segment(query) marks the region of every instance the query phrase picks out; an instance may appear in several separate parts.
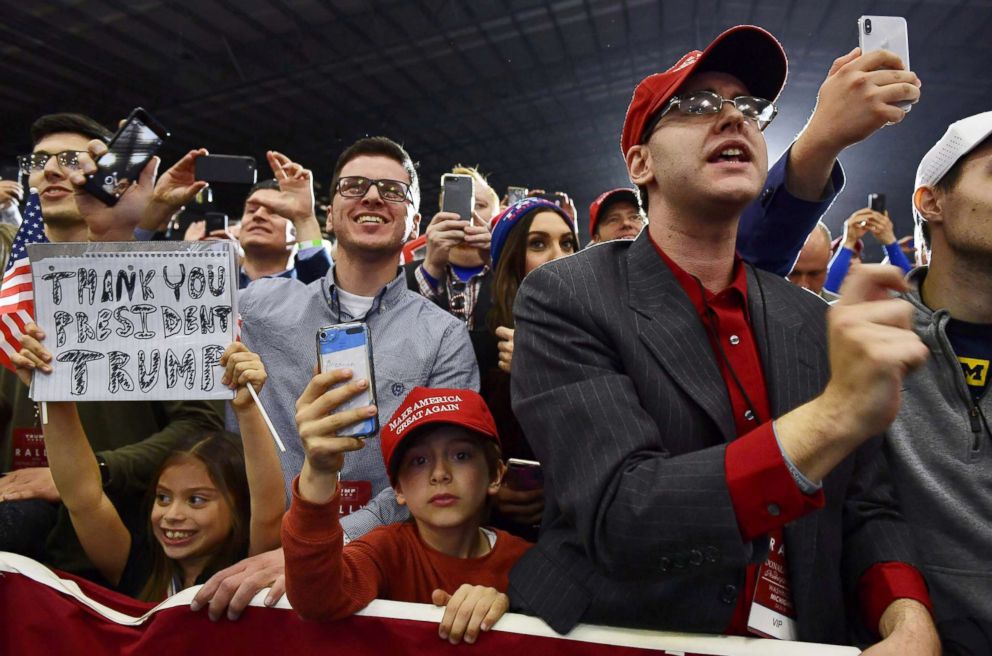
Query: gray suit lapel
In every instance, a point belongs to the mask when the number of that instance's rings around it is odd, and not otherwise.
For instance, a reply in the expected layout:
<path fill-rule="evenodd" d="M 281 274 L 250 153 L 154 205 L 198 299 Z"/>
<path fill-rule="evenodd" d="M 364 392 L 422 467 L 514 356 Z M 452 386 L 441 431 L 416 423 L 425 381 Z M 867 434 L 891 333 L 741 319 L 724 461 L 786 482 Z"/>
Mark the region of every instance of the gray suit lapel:
<path fill-rule="evenodd" d="M 817 347 L 811 345 L 806 331 L 804 316 L 795 308 L 794 299 L 782 294 L 783 287 L 766 279 L 764 286 L 759 282 L 752 267 L 746 265 L 750 321 L 762 364 L 772 413 L 775 418 L 819 394 L 821 383 L 814 374 L 812 362 L 816 361 L 817 354 L 809 352 Z"/>
<path fill-rule="evenodd" d="M 652 245 L 646 231 L 642 232 L 626 253 L 628 275 L 629 305 L 638 314 L 636 327 L 640 339 L 677 384 L 711 417 L 720 430 L 725 441 L 730 442 L 735 436 L 735 428 L 728 396 L 704 328 L 691 302 Z"/>

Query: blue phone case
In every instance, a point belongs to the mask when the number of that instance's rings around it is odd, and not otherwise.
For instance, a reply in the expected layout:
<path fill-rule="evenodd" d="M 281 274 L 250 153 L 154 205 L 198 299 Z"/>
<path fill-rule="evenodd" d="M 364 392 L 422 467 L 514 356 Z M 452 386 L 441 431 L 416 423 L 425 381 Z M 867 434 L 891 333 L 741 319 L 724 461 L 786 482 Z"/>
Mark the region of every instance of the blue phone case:
<path fill-rule="evenodd" d="M 365 378 L 370 382 L 365 394 L 359 394 L 337 408 L 337 412 L 376 404 L 374 372 L 370 333 L 367 325 L 362 322 L 352 322 L 320 328 L 317 333 L 317 349 L 320 372 L 341 368 L 350 368 L 354 373 L 353 380 Z M 378 432 L 379 428 L 378 416 L 374 416 L 356 424 L 343 428 L 338 434 L 342 436 L 355 437 L 368 437 Z"/>

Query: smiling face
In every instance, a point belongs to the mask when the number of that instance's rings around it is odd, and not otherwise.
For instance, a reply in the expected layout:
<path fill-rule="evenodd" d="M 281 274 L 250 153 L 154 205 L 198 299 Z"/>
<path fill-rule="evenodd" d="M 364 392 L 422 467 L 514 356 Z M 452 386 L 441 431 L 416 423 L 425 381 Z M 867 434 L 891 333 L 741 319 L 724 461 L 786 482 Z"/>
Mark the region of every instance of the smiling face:
<path fill-rule="evenodd" d="M 228 503 L 210 477 L 204 464 L 197 458 L 185 458 L 165 468 L 159 478 L 156 494 L 150 517 L 153 534 L 167 557 L 179 563 L 185 572 L 201 571 L 213 555 L 220 550 L 232 532 L 232 514 Z"/>
<path fill-rule="evenodd" d="M 402 246 L 411 235 L 415 235 L 419 218 L 410 199 L 403 202 L 387 201 L 380 196 L 378 188 L 373 183 L 362 198 L 345 197 L 335 191 L 330 211 L 333 230 L 338 242 L 337 248 L 355 256 L 366 254 L 375 256 L 394 255 L 398 258 Z M 409 184 L 411 179 L 403 165 L 389 157 L 378 155 L 360 155 L 349 161 L 341 169 L 340 178 L 355 176 L 371 179 L 397 180 Z"/>
<path fill-rule="evenodd" d="M 42 171 L 31 171 L 29 175 L 29 187 L 38 189 L 44 222 L 56 225 L 79 224 L 83 222 L 75 203 L 73 188 L 68 179 L 69 173 L 58 162 L 56 157 L 51 157 Z M 45 136 L 33 148 L 33 153 L 45 153 L 52 155 L 65 151 L 85 151 L 90 139 L 82 134 L 60 132 Z"/>
<path fill-rule="evenodd" d="M 438 424 L 413 437 L 413 444 L 401 455 L 395 488 L 398 503 L 408 506 L 418 524 L 436 530 L 441 529 L 476 528 L 484 514 L 487 497 L 499 491 L 499 472 L 492 473 L 480 438 L 461 426 Z"/>
<path fill-rule="evenodd" d="M 246 202 L 240 226 L 239 242 L 249 256 L 253 250 L 284 253 L 291 249 L 294 239 L 294 228 L 289 220 L 268 208 L 267 201 L 278 199 L 281 192 L 273 189 L 260 189 L 251 195 Z"/>
<path fill-rule="evenodd" d="M 562 217 L 552 211 L 541 211 L 535 215 L 528 231 L 524 264 L 524 275 L 528 274 L 542 264 L 575 253 L 578 247 L 574 233 Z"/>
<path fill-rule="evenodd" d="M 641 151 L 628 153 L 628 167 L 637 184 L 647 186 L 652 209 L 659 205 L 668 207 L 677 212 L 721 217 L 732 214 L 736 217 L 760 192 L 767 175 L 767 153 L 765 141 L 755 121 L 745 118 L 731 103 L 726 103 L 718 114 L 690 115 L 674 109 L 661 119 L 645 146 L 640 146 Z M 702 90 L 712 91 L 727 99 L 749 94 L 747 88 L 734 76 L 716 72 L 705 72 L 690 77 L 679 90 L 680 95 Z"/>

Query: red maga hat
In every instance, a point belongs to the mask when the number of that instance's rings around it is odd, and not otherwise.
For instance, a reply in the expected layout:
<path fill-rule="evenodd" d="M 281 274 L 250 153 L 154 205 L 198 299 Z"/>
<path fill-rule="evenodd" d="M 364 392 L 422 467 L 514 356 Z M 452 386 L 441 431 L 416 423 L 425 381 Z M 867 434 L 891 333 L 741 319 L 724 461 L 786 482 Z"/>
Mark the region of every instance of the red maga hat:
<path fill-rule="evenodd" d="M 781 44 L 767 30 L 751 25 L 739 25 L 727 30 L 714 39 L 703 51 L 695 50 L 686 54 L 673 66 L 666 71 L 648 76 L 637 85 L 625 117 L 621 139 L 621 148 L 624 159 L 632 146 L 642 143 L 645 131 L 651 121 L 678 89 L 685 80 L 695 73 L 710 71 L 727 73 L 739 79 L 752 95 L 774 101 L 782 90 L 787 76 L 787 59 Z"/>
<path fill-rule="evenodd" d="M 380 433 L 380 443 L 382 454 L 390 480 L 394 485 L 400 462 L 394 460 L 399 445 L 419 428 L 432 424 L 442 423 L 460 426 L 500 444 L 495 422 L 485 402 L 479 394 L 471 390 L 416 387 L 407 396 Z"/>
<path fill-rule="evenodd" d="M 637 192 L 629 188 L 617 188 L 602 193 L 592 202 L 589 208 L 589 232 L 591 237 L 595 234 L 599 220 L 599 216 L 604 206 L 619 201 L 626 201 L 631 203 L 638 208 L 640 207 Z"/>

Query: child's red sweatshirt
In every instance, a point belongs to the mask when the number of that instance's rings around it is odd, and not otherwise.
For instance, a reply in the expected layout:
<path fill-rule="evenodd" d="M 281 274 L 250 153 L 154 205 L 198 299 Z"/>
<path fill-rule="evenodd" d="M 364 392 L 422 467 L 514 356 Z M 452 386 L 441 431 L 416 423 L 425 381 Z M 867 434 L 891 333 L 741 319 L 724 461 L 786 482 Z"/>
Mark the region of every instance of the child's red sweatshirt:
<path fill-rule="evenodd" d="M 282 525 L 282 543 L 285 555 L 286 590 L 290 603 L 302 618 L 317 620 L 333 620 L 350 616 L 377 598 L 432 604 L 431 595 L 436 588 L 453 594 L 464 583 L 493 587 L 502 592 L 507 591 L 509 570 L 532 545 L 524 540 L 500 530 L 494 530 L 497 539 L 490 553 L 479 558 L 465 559 L 448 556 L 429 547 L 421 540 L 414 522 L 406 522 L 380 527 L 343 547 L 343 533 L 339 521 L 339 493 L 324 504 L 311 503 L 299 497 L 298 478 L 293 484 L 293 499 Z"/>

